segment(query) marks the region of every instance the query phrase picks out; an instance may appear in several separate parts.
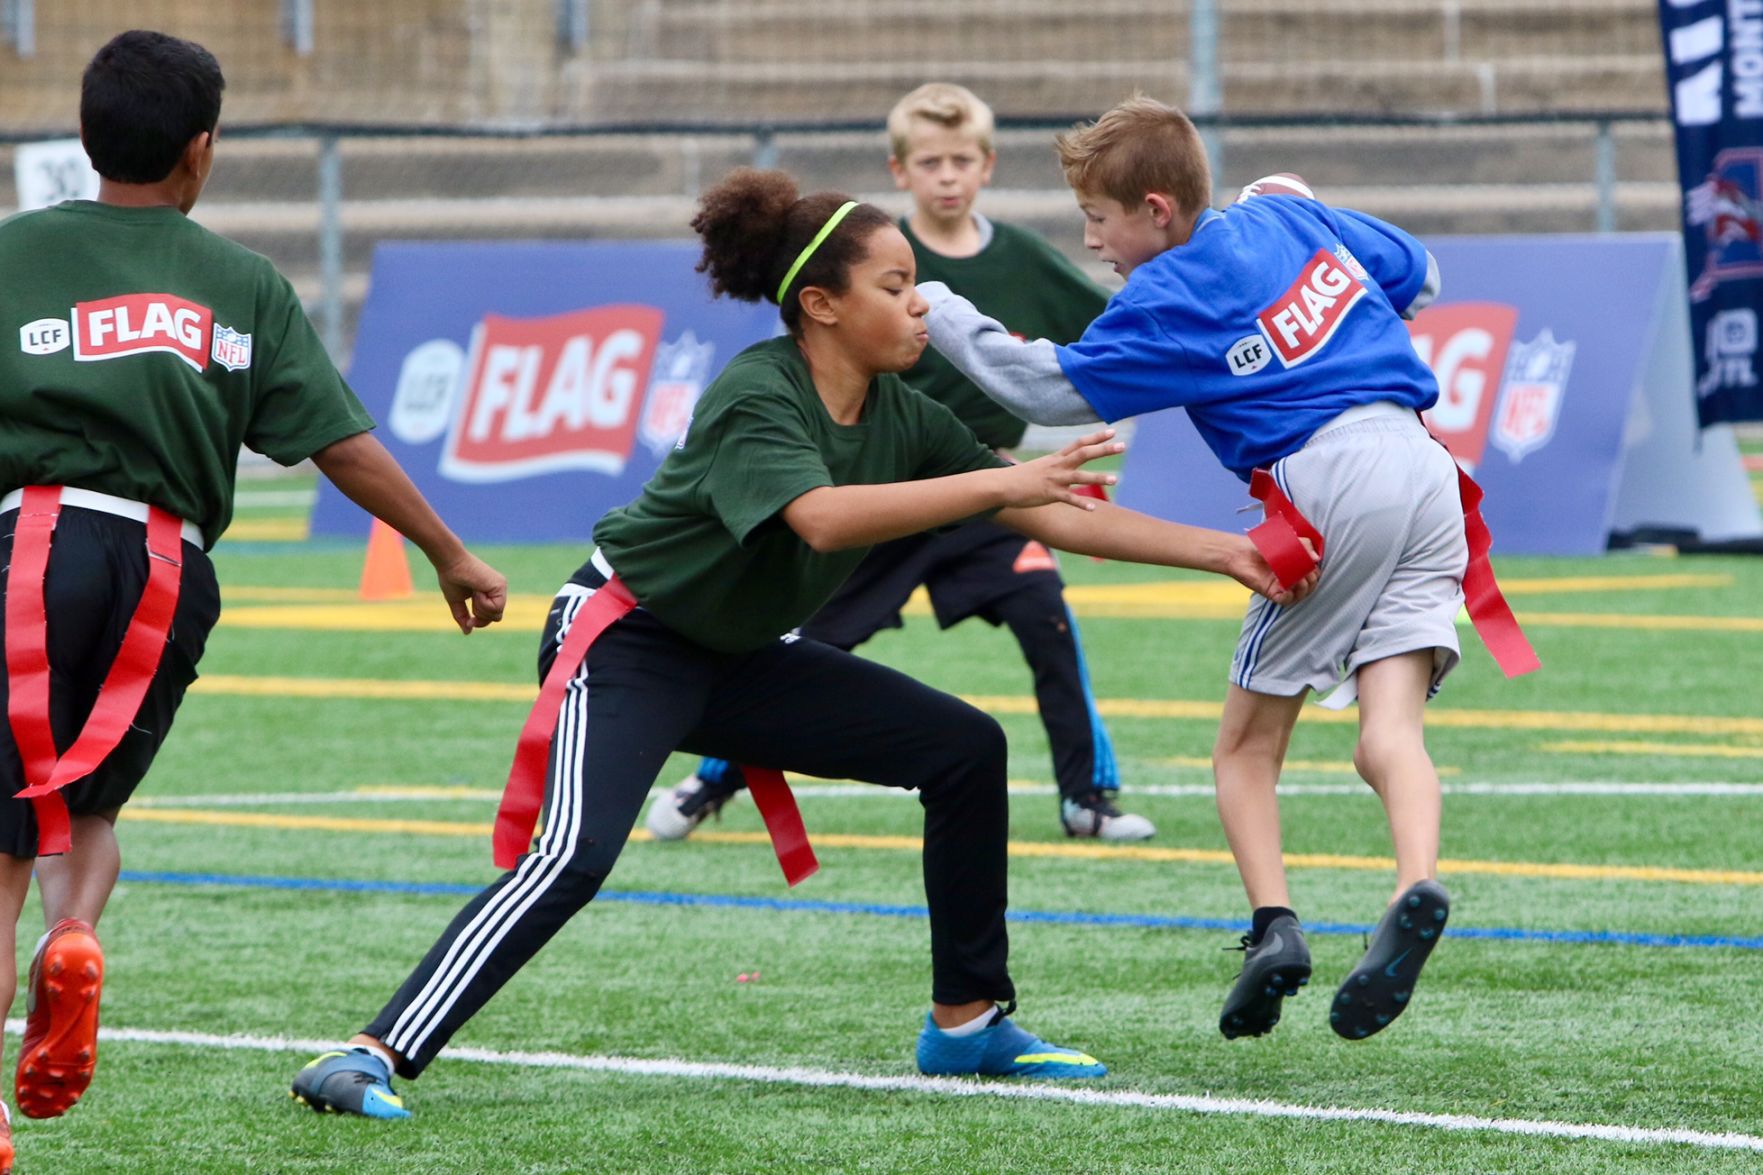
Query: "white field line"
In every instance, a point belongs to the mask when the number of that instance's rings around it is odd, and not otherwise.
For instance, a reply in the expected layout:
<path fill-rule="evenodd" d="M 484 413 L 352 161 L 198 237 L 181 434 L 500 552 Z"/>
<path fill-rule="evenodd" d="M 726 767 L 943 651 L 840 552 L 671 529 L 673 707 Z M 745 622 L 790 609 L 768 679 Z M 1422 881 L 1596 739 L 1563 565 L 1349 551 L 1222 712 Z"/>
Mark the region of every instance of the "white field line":
<path fill-rule="evenodd" d="M 983 1082 L 968 1079 L 870 1075 L 819 1069 L 527 1052 L 506 1052 L 469 1048 L 447 1048 L 439 1054 L 444 1059 L 532 1068 L 702 1080 L 747 1081 L 799 1086 L 1074 1104 L 1188 1113 L 1372 1123 L 1451 1131 L 1475 1131 L 1536 1137 L 1575 1138 L 1631 1144 L 1677 1144 L 1709 1149 L 1763 1152 L 1763 1138 L 1754 1135 L 1541 1120 L 1487 1118 L 1406 1111 L 1304 1105 L 1257 1100 L 1103 1090 L 1032 1083 Z M 338 1047 L 331 1041 L 135 1029 L 105 1028 L 99 1034 L 101 1041 L 217 1049 L 310 1054 Z M 6 1020 L 7 1033 L 22 1034 L 23 1020 Z"/>
<path fill-rule="evenodd" d="M 201 795 L 143 795 L 131 802 L 144 807 L 207 807 L 459 801 L 495 801 L 503 793 L 486 788 L 410 786 L 307 793 L 293 792 Z M 1652 797 L 1763 797 L 1763 783 L 1712 781 L 1685 783 L 1641 783 L 1612 781 L 1518 782 L 1443 783 L 1441 788 L 1446 795 L 1494 797 L 1527 796 Z M 874 785 L 847 783 L 792 784 L 794 796 L 814 799 L 871 798 L 910 794 Z M 1213 798 L 1213 787 L 1203 784 L 1139 785 L 1122 790 L 1125 797 Z M 1281 796 L 1334 796 L 1370 794 L 1364 784 L 1299 784 L 1281 784 Z M 1057 789 L 1051 784 L 1012 784 L 1011 795 L 1053 796 Z"/>

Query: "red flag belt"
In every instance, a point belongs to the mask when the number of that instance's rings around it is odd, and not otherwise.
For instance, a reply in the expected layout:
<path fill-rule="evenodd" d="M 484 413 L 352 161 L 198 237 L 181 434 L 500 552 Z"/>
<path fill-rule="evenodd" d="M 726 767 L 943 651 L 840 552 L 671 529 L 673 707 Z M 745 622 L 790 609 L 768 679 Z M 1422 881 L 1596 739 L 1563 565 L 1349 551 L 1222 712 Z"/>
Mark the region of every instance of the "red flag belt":
<path fill-rule="evenodd" d="M 183 523 L 168 512 L 150 506 L 146 528 L 148 577 L 119 649 L 81 731 L 65 753 L 57 754 L 50 718 L 47 618 L 43 590 L 53 532 L 61 509 L 60 487 L 25 487 L 14 534 L 5 610 L 8 719 L 24 766 L 26 786 L 17 796 L 32 800 L 39 822 L 39 854 L 64 853 L 70 848 L 69 816 L 59 790 L 91 774 L 117 745 L 135 718 L 160 662 L 176 608 L 180 589 Z"/>
<path fill-rule="evenodd" d="M 1539 670 L 1541 662 L 1518 623 L 1497 584 L 1490 560 L 1491 534 L 1479 508 L 1485 493 L 1468 473 L 1458 465 L 1459 492 L 1463 508 L 1469 559 L 1463 580 L 1466 608 L 1476 631 L 1508 679 Z"/>
<path fill-rule="evenodd" d="M 1251 475 L 1250 495 L 1265 505 L 1265 521 L 1250 530 L 1248 536 L 1266 560 L 1282 587 L 1288 590 L 1304 578 L 1319 562 L 1324 550 L 1323 538 L 1280 489 L 1269 470 L 1256 468 Z M 1314 547 L 1314 556 L 1303 547 L 1302 539 L 1308 539 Z"/>
<path fill-rule="evenodd" d="M 494 826 L 494 861 L 498 868 L 512 869 L 530 844 L 542 805 L 550 749 L 567 684 L 586 657 L 590 646 L 610 625 L 636 607 L 636 600 L 616 575 L 590 597 L 578 611 L 541 688 L 540 695 L 524 725 Z M 779 770 L 742 767 L 754 800 L 763 818 L 788 884 L 794 886 L 819 869 L 795 801 Z"/>
<path fill-rule="evenodd" d="M 1458 481 L 1468 547 L 1468 562 L 1463 579 L 1466 609 L 1479 636 L 1507 678 L 1516 677 L 1540 669 L 1540 662 L 1498 587 L 1490 561 L 1491 535 L 1479 508 L 1485 493 L 1467 472 L 1457 465 Z M 1283 587 L 1289 588 L 1303 578 L 1316 564 L 1299 540 L 1309 538 L 1319 559 L 1323 552 L 1323 538 L 1279 488 L 1268 469 L 1256 469 L 1251 476 L 1250 495 L 1265 504 L 1266 521 L 1249 531 L 1249 536 L 1268 563 Z"/>

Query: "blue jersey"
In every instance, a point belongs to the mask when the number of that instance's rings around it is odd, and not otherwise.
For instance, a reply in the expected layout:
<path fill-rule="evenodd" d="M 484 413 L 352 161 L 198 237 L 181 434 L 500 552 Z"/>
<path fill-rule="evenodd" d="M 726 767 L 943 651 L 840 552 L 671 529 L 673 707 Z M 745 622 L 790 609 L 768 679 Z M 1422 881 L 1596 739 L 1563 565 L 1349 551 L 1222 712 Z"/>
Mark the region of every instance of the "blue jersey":
<path fill-rule="evenodd" d="M 1424 410 L 1438 399 L 1437 380 L 1416 354 L 1399 311 L 1406 310 L 1426 283 L 1427 251 L 1409 234 L 1369 216 L 1292 196 L 1257 196 L 1222 212 L 1204 212 L 1190 241 L 1141 264 L 1077 343 L 1057 348 L 1060 368 L 1103 420 L 1112 421 L 1175 406 L 1185 406 L 1198 431 L 1224 465 L 1246 480 L 1252 470 L 1294 453 L 1324 424 L 1350 407 L 1382 400 Z"/>

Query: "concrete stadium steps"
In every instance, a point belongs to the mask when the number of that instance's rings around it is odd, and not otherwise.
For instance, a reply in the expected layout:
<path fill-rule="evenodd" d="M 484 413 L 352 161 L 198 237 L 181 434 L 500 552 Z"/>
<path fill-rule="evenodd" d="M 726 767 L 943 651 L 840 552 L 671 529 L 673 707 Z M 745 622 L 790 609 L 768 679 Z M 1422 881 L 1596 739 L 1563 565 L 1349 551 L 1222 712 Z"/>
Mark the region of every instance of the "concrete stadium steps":
<path fill-rule="evenodd" d="M 1273 172 L 1292 171 L 1317 184 L 1368 189 L 1383 185 L 1452 184 L 1593 183 L 1596 169 L 1594 129 L 1584 121 L 1517 125 L 1226 127 L 1221 133 L 1223 169 L 1216 179 L 1221 198 L 1229 198 L 1245 183 Z M 845 132 L 836 134 L 779 134 L 775 140 L 778 165 L 797 175 L 810 188 L 852 191 L 874 188 L 889 151 L 880 132 Z M 999 162 L 993 183 L 996 188 L 1048 188 L 1063 191 L 1065 186 L 1053 148 L 1054 129 L 1008 130 L 995 136 Z M 1669 181 L 1675 176 L 1674 144 L 1668 123 L 1614 124 L 1616 174 L 1619 181 Z M 705 169 L 707 182 L 717 173 Z"/>
<path fill-rule="evenodd" d="M 1286 127 L 1227 129 L 1223 136 L 1223 174 L 1215 178 L 1222 189 L 1279 171 L 1293 171 L 1325 189 L 1324 198 L 1339 203 L 1334 191 L 1342 187 L 1371 190 L 1384 186 L 1472 184 L 1512 185 L 1594 183 L 1596 171 L 1595 131 L 1584 122 L 1515 125 Z M 1663 122 L 1616 124 L 1612 127 L 1617 182 L 1668 182 L 1675 178 L 1675 146 L 1670 125 Z"/>
<path fill-rule="evenodd" d="M 228 117 L 236 122 L 425 122 L 430 124 L 672 120 L 681 122 L 875 118 L 907 89 L 933 77 L 964 81 L 1013 116 L 1064 115 L 1100 110 L 1135 88 L 1175 101 L 1187 96 L 1189 5 L 1181 0 L 818 0 L 591 0 L 591 40 L 577 53 L 558 41 L 555 0 L 416 0 L 398 6 L 315 0 L 315 53 L 290 52 L 280 32 L 281 0 L 136 0 L 131 20 L 197 34 L 219 54 L 229 73 Z M 1218 0 L 1218 59 L 1226 108 L 1237 112 L 1498 111 L 1665 107 L 1655 5 L 1641 0 Z M 0 45 L 0 126 L 43 130 L 69 124 L 80 69 L 106 27 L 80 3 L 37 4 L 37 56 L 19 61 Z"/>
<path fill-rule="evenodd" d="M 966 59 L 898 62 L 884 59 L 855 63 L 812 62 L 781 68 L 777 63 L 664 61 L 614 62 L 566 75 L 558 103 L 567 114 L 616 123 L 647 119 L 687 123 L 874 119 L 909 89 L 930 79 L 955 81 L 976 90 L 997 108 L 1022 117 L 1059 117 L 1100 112 L 1137 90 L 1178 103 L 1187 96 L 1187 70 L 1183 63 L 1064 61 L 1015 62 Z M 1227 62 L 1220 68 L 1225 110 L 1238 114 L 1552 113 L 1664 108 L 1663 67 L 1656 53 L 1519 58 L 1496 62 L 1402 60 L 1371 66 L 1351 57 L 1300 63 Z"/>
<path fill-rule="evenodd" d="M 402 196 L 464 199 L 512 196 L 607 196 L 693 193 L 753 156 L 753 138 L 748 135 L 654 135 L 512 138 L 429 137 L 345 138 L 339 144 L 345 198 Z M 311 200 L 316 191 L 319 150 L 316 139 L 223 137 L 216 167 L 205 200 L 286 201 Z"/>
<path fill-rule="evenodd" d="M 822 0 L 808 13 L 797 3 L 731 3 L 711 1 L 636 8 L 627 35 L 631 54 L 655 60 L 800 64 L 965 59 L 1033 64 L 1046 61 L 1179 62 L 1189 53 L 1189 6 L 1161 0 L 1094 0 L 1078 6 L 1062 0 L 901 0 L 883 5 L 866 0 Z M 1561 57 L 1658 51 L 1656 8 L 1645 0 L 1433 0 L 1226 0 L 1218 6 L 1220 57 L 1224 63 L 1352 61 L 1497 61 L 1548 53 Z"/>

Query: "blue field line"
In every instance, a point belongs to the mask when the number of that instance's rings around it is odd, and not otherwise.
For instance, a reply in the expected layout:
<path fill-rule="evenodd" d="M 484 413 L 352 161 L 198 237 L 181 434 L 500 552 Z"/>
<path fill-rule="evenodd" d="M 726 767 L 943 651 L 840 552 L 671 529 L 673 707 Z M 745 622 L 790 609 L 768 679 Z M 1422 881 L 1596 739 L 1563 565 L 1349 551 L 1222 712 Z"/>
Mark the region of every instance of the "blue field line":
<path fill-rule="evenodd" d="M 483 885 L 460 883 L 434 883 L 123 870 L 120 881 L 157 884 L 424 895 L 472 896 L 482 891 Z M 645 905 L 715 907 L 794 912 L 926 919 L 929 911 L 923 906 L 646 891 L 602 890 L 595 900 Z M 1511 927 L 1452 927 L 1449 936 L 1456 939 L 1683 948 L 1720 948 L 1763 951 L 1763 937 L 1684 935 L 1610 931 L 1538 930 Z M 1240 934 L 1248 927 L 1236 919 L 1059 911 L 1013 910 L 1006 915 L 1010 922 L 1042 924 L 1215 931 Z M 1363 936 L 1373 930 L 1370 924 L 1316 923 L 1303 926 L 1307 935 Z"/>

